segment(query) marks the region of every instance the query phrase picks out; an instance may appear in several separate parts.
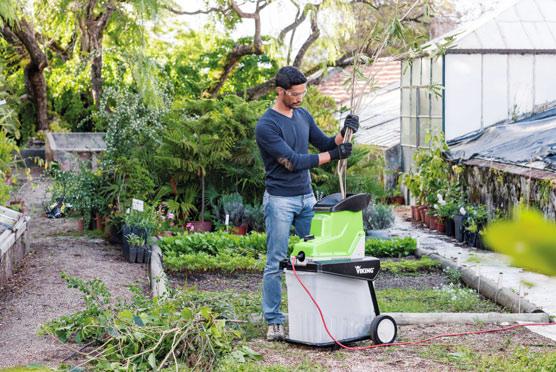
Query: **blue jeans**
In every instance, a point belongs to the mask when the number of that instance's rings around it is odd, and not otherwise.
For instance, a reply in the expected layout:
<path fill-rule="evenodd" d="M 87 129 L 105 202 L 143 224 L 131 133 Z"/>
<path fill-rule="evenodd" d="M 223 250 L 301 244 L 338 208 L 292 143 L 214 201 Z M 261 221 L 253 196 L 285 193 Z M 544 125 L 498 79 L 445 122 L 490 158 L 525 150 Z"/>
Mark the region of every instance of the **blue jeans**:
<path fill-rule="evenodd" d="M 265 320 L 270 324 L 282 324 L 285 316 L 280 312 L 281 296 L 281 273 L 279 269 L 279 262 L 287 257 L 288 244 L 291 226 L 294 225 L 296 235 L 303 237 L 309 234 L 311 221 L 314 214 L 312 209 L 316 201 L 313 194 L 289 197 L 274 196 L 265 192 L 263 200 L 267 238 L 266 244 L 267 248 L 267 260 L 263 276 L 263 297 L 262 304 Z"/>

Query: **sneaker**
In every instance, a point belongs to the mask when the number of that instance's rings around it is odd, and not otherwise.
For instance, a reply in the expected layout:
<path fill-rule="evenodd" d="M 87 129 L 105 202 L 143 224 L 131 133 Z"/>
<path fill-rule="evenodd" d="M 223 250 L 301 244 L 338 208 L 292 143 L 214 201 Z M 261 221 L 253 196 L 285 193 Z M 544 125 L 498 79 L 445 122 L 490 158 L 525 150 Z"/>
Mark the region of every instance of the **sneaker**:
<path fill-rule="evenodd" d="M 285 337 L 284 326 L 281 324 L 270 324 L 267 332 L 266 339 L 269 341 L 274 341 L 283 340 Z"/>

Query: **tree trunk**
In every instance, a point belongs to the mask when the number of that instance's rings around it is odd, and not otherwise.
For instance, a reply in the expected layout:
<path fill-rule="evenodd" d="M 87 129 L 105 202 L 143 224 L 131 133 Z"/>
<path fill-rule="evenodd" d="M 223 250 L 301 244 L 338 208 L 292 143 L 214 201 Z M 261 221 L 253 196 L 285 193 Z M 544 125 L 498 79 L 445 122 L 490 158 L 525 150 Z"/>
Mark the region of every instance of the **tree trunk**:
<path fill-rule="evenodd" d="M 47 86 L 43 71 L 48 65 L 47 57 L 41 48 L 35 36 L 35 31 L 31 24 L 25 19 L 20 19 L 16 25 L 10 26 L 6 24 L 0 29 L 2 34 L 7 42 L 16 47 L 16 49 L 23 47 L 27 55 L 22 54 L 22 57 L 29 57 L 29 62 L 24 69 L 24 75 L 26 90 L 31 97 L 36 111 L 36 122 L 38 130 L 48 130 L 47 101 Z"/>
<path fill-rule="evenodd" d="M 94 104 L 98 107 L 100 102 L 100 98 L 102 93 L 103 80 L 102 79 L 102 67 L 103 63 L 102 48 L 102 35 L 101 38 L 100 43 L 97 39 L 93 51 L 93 57 L 91 67 L 91 74 L 92 96 Z"/>
<path fill-rule="evenodd" d="M 103 37 L 103 33 L 111 15 L 115 10 L 115 6 L 111 3 L 108 4 L 103 12 L 99 15 L 95 16 L 93 11 L 96 1 L 90 0 L 85 12 L 85 16 L 79 20 L 79 26 L 81 30 L 81 48 L 82 52 L 88 53 L 92 56 L 91 63 L 91 69 L 90 73 L 92 90 L 91 93 L 95 107 L 99 105 L 102 92 L 103 82 L 102 78 L 103 58 L 103 51 L 102 47 Z"/>
<path fill-rule="evenodd" d="M 29 63 L 24 70 L 25 85 L 32 99 L 36 109 L 37 129 L 45 131 L 49 129 L 47 113 L 47 86 L 43 71 L 37 68 L 33 63 Z"/>
<path fill-rule="evenodd" d="M 201 213 L 200 218 L 201 222 L 204 222 L 205 204 L 205 177 L 203 174 L 201 177 L 201 189 L 202 193 L 201 208 Z"/>

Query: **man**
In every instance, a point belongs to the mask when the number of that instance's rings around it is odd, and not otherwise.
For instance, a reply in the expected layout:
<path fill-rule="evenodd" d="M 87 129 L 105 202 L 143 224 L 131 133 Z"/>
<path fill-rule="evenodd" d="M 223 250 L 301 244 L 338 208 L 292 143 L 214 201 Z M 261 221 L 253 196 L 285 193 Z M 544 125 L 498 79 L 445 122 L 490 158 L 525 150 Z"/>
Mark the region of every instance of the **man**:
<path fill-rule="evenodd" d="M 351 143 L 343 143 L 343 137 L 347 128 L 351 128 L 353 132 L 357 132 L 359 125 L 358 116 L 350 115 L 346 118 L 343 129 L 336 136 L 328 137 L 317 127 L 311 115 L 300 106 L 306 93 L 306 79 L 302 72 L 294 67 L 287 66 L 280 69 L 275 78 L 277 97 L 273 107 L 268 109 L 258 122 L 256 128 L 256 139 L 265 167 L 265 193 L 263 199 L 267 237 L 267 260 L 263 277 L 263 312 L 268 325 L 267 340 L 279 340 L 284 338 L 284 315 L 280 312 L 281 294 L 281 277 L 279 269 L 279 262 L 286 258 L 290 229 L 294 225 L 296 235 L 303 237 L 309 235 L 311 220 L 313 216 L 313 207 L 316 202 L 312 189 L 309 169 L 332 161 L 349 157 L 352 151 Z M 321 152 L 317 154 L 308 154 L 309 142 Z"/>

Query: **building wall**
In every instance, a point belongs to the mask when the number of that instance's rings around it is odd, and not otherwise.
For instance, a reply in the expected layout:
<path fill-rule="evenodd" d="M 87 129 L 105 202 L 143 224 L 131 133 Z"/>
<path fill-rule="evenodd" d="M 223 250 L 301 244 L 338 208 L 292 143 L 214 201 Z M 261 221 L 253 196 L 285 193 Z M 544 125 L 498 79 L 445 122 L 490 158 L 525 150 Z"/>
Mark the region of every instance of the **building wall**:
<path fill-rule="evenodd" d="M 468 161 L 465 165 L 464 178 L 467 188 L 469 200 L 474 203 L 482 203 L 486 205 L 491 215 L 495 215 L 497 209 L 503 211 L 510 211 L 521 202 L 534 206 L 542 210 L 547 218 L 556 220 L 556 174 L 549 172 L 510 165 L 495 163 L 477 159 Z"/>
<path fill-rule="evenodd" d="M 556 100 L 556 73 L 553 67 L 556 63 L 556 54 L 519 53 L 510 54 L 445 54 L 445 113 L 444 120 L 445 138 L 449 140 L 500 122 L 506 122 L 514 120 L 527 113 L 543 111 L 547 104 Z"/>

